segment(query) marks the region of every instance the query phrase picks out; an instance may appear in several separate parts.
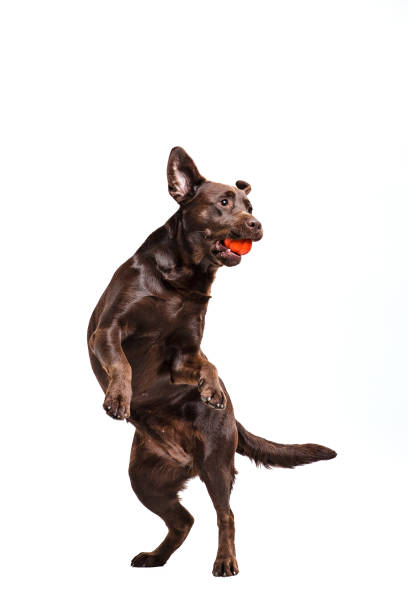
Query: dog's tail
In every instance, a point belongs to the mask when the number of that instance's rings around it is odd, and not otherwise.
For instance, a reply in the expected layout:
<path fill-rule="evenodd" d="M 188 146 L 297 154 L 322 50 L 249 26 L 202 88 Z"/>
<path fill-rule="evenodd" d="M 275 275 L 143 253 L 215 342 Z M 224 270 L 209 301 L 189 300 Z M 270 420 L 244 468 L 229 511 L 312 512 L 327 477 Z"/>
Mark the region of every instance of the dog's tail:
<path fill-rule="evenodd" d="M 336 457 L 337 453 L 329 448 L 319 445 L 310 443 L 306 444 L 281 444 L 269 441 L 263 438 L 256 436 L 249 432 L 237 421 L 236 423 L 238 432 L 238 446 L 236 452 L 240 454 L 248 457 L 258 465 L 262 464 L 266 467 L 281 467 L 290 468 L 322 460 L 328 460 Z"/>

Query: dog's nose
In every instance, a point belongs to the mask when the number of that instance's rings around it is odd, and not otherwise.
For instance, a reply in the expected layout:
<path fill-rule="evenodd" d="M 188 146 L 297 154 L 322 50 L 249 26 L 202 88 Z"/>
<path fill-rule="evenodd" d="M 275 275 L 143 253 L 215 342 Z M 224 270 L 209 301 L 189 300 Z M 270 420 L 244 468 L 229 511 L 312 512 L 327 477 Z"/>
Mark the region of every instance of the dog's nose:
<path fill-rule="evenodd" d="M 259 232 L 262 230 L 262 226 L 261 224 L 256 218 L 252 217 L 246 221 L 246 224 L 249 229 L 254 232 Z"/>

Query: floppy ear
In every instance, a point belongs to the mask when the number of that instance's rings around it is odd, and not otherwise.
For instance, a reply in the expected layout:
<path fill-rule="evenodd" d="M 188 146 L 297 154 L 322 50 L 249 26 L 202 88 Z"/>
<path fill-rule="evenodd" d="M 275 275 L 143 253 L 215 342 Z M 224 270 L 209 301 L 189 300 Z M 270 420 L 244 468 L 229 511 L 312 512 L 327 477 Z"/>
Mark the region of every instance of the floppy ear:
<path fill-rule="evenodd" d="M 193 197 L 197 188 L 205 179 L 199 172 L 193 161 L 181 147 L 174 147 L 170 153 L 167 169 L 168 187 L 170 195 L 180 204 L 184 203 Z"/>
<path fill-rule="evenodd" d="M 242 190 L 247 194 L 249 194 L 251 190 L 251 185 L 245 181 L 239 180 L 235 183 L 238 189 Z"/>

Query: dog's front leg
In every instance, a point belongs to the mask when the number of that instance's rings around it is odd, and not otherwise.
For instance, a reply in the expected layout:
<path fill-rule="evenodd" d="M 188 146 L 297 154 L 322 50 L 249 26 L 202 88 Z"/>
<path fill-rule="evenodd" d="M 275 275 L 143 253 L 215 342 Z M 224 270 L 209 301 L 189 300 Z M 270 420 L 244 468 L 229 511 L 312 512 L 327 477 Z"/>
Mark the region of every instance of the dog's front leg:
<path fill-rule="evenodd" d="M 108 376 L 109 382 L 103 406 L 108 415 L 116 419 L 124 419 L 130 417 L 130 405 L 132 394 L 132 389 L 131 382 L 132 374 L 131 367 L 123 351 L 121 343 L 122 339 L 120 326 L 115 322 L 109 326 L 101 328 L 99 326 L 92 335 L 89 342 L 89 346 L 94 354 L 98 359 Z"/>
<path fill-rule="evenodd" d="M 223 409 L 225 405 L 226 401 L 225 395 L 221 385 L 216 367 L 206 359 L 202 353 L 189 354 L 179 353 L 173 360 L 171 372 L 173 384 L 188 384 L 197 385 L 202 401 L 212 405 L 219 409 Z"/>

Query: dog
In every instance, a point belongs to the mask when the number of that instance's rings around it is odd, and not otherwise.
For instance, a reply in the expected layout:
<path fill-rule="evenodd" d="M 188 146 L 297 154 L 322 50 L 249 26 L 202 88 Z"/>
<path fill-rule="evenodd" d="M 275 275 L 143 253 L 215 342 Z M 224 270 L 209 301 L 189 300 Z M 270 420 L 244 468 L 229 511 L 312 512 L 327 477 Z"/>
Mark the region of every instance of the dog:
<path fill-rule="evenodd" d="M 252 187 L 242 179 L 232 186 L 206 180 L 200 173 L 191 157 L 179 146 L 170 151 L 167 171 L 169 192 L 179 205 L 177 212 L 161 227 L 151 234 L 133 256 L 116 271 L 91 316 L 87 335 L 91 366 L 105 394 L 103 408 L 112 419 L 129 421 L 136 427 L 131 451 L 129 471 L 132 488 L 143 505 L 163 519 L 168 529 L 166 537 L 155 550 L 137 554 L 130 563 L 134 567 L 161 567 L 184 541 L 194 522 L 192 515 L 181 505 L 178 495 L 189 479 L 198 476 L 205 484 L 216 511 L 219 534 L 219 545 L 213 569 L 213 576 L 232 576 L 238 573 L 234 539 L 234 516 L 230 506 L 230 494 L 235 478 L 234 455 L 239 453 L 266 467 L 277 466 L 289 468 L 336 457 L 335 451 L 317 444 L 290 445 L 274 443 L 250 433 L 235 419 L 231 400 L 215 366 L 206 357 L 200 348 L 211 287 L 218 268 L 239 265 L 242 256 L 237 248 L 227 244 L 250 244 L 261 239 L 263 234 L 261 223 L 254 217 L 248 196 Z"/>

